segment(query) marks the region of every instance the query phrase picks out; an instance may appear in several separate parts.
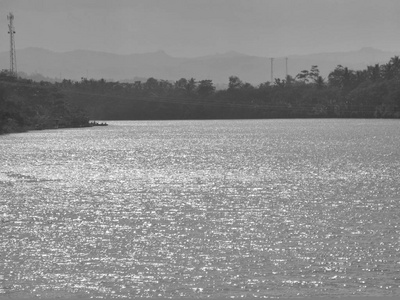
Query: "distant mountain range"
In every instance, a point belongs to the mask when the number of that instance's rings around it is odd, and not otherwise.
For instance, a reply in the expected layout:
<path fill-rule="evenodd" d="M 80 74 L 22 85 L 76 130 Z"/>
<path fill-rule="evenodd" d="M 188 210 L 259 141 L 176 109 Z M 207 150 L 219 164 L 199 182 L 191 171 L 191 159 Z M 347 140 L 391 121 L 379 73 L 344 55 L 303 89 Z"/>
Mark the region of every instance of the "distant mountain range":
<path fill-rule="evenodd" d="M 80 50 L 60 53 L 38 48 L 26 48 L 17 51 L 17 63 L 18 71 L 22 71 L 28 74 L 39 73 L 47 77 L 79 80 L 83 77 L 90 78 L 123 81 L 133 81 L 138 78 L 147 78 L 151 77 L 168 80 L 177 80 L 181 78 L 210 79 L 217 84 L 227 84 L 229 76 L 238 76 L 242 81 L 251 83 L 255 85 L 263 82 L 270 81 L 271 67 L 269 58 L 252 56 L 235 52 L 231 52 L 194 58 L 183 58 L 173 57 L 162 51 L 151 53 L 123 55 L 92 51 Z M 388 62 L 390 58 L 400 53 L 392 52 L 387 52 L 372 48 L 363 48 L 357 51 L 345 52 L 338 52 L 288 56 L 288 73 L 293 76 L 305 69 L 309 70 L 312 65 L 317 65 L 323 77 L 327 77 L 329 73 L 339 64 L 355 70 L 363 69 L 368 65 Z M 285 57 L 276 57 L 273 64 L 274 78 L 284 78 L 286 73 Z M 9 65 L 9 52 L 0 52 L 0 69 L 7 69 Z"/>

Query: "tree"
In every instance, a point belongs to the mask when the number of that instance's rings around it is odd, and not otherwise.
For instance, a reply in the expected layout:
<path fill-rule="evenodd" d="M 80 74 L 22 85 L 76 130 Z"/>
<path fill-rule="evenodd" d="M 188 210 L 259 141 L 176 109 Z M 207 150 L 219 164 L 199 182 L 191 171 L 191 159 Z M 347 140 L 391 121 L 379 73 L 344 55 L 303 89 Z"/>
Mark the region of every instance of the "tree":
<path fill-rule="evenodd" d="M 399 56 L 394 56 L 396 57 L 392 57 L 388 63 L 384 65 L 381 66 L 381 76 L 386 80 L 390 80 L 394 78 L 400 78 L 400 60 Z"/>
<path fill-rule="evenodd" d="M 374 82 L 380 79 L 381 77 L 381 69 L 379 64 L 375 64 L 374 66 L 368 66 L 367 69 L 368 76 L 370 80 Z"/>
<path fill-rule="evenodd" d="M 141 81 L 135 81 L 132 86 L 133 89 L 137 91 L 142 90 L 142 85 Z"/>
<path fill-rule="evenodd" d="M 194 78 L 189 79 L 186 85 L 186 89 L 189 94 L 193 93 L 195 91 L 196 87 L 196 82 Z"/>
<path fill-rule="evenodd" d="M 309 71 L 307 70 L 303 70 L 298 74 L 296 75 L 295 79 L 299 79 L 301 81 L 305 83 L 307 83 L 309 79 Z"/>
<path fill-rule="evenodd" d="M 229 79 L 229 85 L 228 90 L 232 90 L 241 88 L 243 86 L 243 82 L 236 76 L 230 76 Z"/>
<path fill-rule="evenodd" d="M 355 79 L 354 71 L 350 70 L 346 67 L 341 66 L 343 65 L 338 65 L 328 76 L 328 81 L 330 86 L 339 88 L 343 90 L 349 90 L 353 88 L 355 84 L 356 80 Z"/>
<path fill-rule="evenodd" d="M 188 80 L 184 78 L 183 78 L 179 79 L 179 80 L 175 82 L 175 88 L 179 90 L 186 90 L 187 84 L 188 84 Z"/>
<path fill-rule="evenodd" d="M 323 78 L 320 76 L 318 76 L 315 80 L 315 84 L 318 89 L 320 89 L 324 87 L 325 86 L 325 82 L 324 78 Z"/>
<path fill-rule="evenodd" d="M 301 71 L 296 77 L 296 78 L 305 83 L 311 82 L 316 83 L 318 80 L 319 74 L 319 70 L 317 65 L 312 65 L 311 69 L 310 71 L 306 70 Z"/>
<path fill-rule="evenodd" d="M 151 77 L 152 78 L 148 78 L 144 85 L 145 85 L 145 88 L 151 90 L 156 90 L 158 87 L 158 82 L 155 78 Z"/>
<path fill-rule="evenodd" d="M 283 87 L 281 88 L 285 87 L 285 85 L 286 81 L 284 80 L 279 79 L 281 78 L 275 78 L 275 86 L 279 87 Z"/>
<path fill-rule="evenodd" d="M 212 82 L 212 80 L 201 80 L 197 88 L 197 92 L 199 96 L 204 97 L 210 96 L 210 95 L 214 93 L 215 89 L 215 87 Z"/>
<path fill-rule="evenodd" d="M 291 75 L 287 75 L 285 79 L 285 81 L 286 85 L 290 85 L 294 83 L 295 81 L 295 80 Z"/>
<path fill-rule="evenodd" d="M 310 80 L 314 82 L 315 83 L 317 83 L 318 80 L 319 82 L 321 77 L 319 75 L 320 72 L 317 65 L 313 65 L 311 68 L 310 73 L 309 71 L 309 76 Z"/>

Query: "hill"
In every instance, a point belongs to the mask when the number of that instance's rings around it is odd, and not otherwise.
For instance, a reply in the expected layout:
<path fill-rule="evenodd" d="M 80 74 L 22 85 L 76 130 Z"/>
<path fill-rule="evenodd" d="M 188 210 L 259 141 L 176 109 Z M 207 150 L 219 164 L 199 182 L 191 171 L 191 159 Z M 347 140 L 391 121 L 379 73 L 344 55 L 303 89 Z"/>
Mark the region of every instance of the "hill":
<path fill-rule="evenodd" d="M 38 48 L 25 48 L 17 51 L 18 70 L 29 74 L 38 73 L 48 77 L 78 80 L 82 78 L 105 79 L 119 81 L 133 81 L 135 77 L 147 78 L 151 77 L 168 80 L 177 80 L 181 78 L 210 79 L 217 84 L 227 84 L 229 76 L 237 76 L 246 82 L 256 85 L 270 80 L 270 60 L 266 57 L 251 56 L 235 52 L 192 58 L 179 58 L 171 56 L 162 51 L 151 53 L 124 55 L 82 50 L 60 53 Z M 358 70 L 365 68 L 369 65 L 386 62 L 399 53 L 387 52 L 372 48 L 364 48 L 357 51 L 344 52 L 321 53 L 306 55 L 294 55 L 288 57 L 288 70 L 293 77 L 305 69 L 309 70 L 311 65 L 318 65 L 322 77 L 326 78 L 330 72 L 338 65 L 344 65 L 351 69 Z M 285 57 L 276 57 L 274 61 L 274 78 L 285 78 Z M 0 57 L 0 69 L 8 69 L 9 61 L 9 52 L 1 52 Z"/>

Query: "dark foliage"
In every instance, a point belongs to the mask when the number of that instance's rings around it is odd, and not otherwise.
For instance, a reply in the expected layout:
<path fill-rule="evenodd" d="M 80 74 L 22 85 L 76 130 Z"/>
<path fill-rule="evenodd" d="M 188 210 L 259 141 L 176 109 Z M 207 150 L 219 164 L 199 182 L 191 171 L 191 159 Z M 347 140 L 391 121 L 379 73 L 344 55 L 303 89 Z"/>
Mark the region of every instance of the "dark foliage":
<path fill-rule="evenodd" d="M 267 82 L 255 87 L 242 81 L 236 76 L 229 77 L 229 87 L 225 90 L 216 91 L 211 80 L 182 79 L 173 82 L 151 78 L 144 82 L 127 83 L 111 82 L 83 78 L 78 82 L 67 80 L 54 84 L 62 89 L 70 100 L 77 105 L 85 108 L 93 119 L 133 119 L 137 120 L 150 119 L 222 119 L 245 118 L 333 118 L 349 117 L 366 118 L 399 118 L 400 62 L 399 57 L 394 57 L 387 64 L 371 66 L 364 70 L 354 71 L 340 65 L 330 73 L 326 80 L 319 75 L 318 66 L 312 66 L 310 70 L 303 70 L 293 79 L 290 75 L 284 80 L 276 79 L 274 83 Z"/>
<path fill-rule="evenodd" d="M 55 83 L 44 82 L 36 83 L 27 79 L 16 79 L 4 71 L 0 74 L 0 132 L 21 130 L 27 128 L 41 128 L 83 126 L 88 125 L 88 119 L 82 111 L 87 111 L 91 119 L 98 120 L 152 120 L 175 119 L 216 119 L 273 118 L 400 118 L 400 59 L 396 55 L 385 65 L 368 66 L 365 70 L 355 71 L 339 65 L 329 75 L 327 79 L 321 77 L 317 66 L 312 66 L 310 70 L 304 70 L 294 77 L 289 76 L 284 80 L 276 79 L 274 83 L 267 82 L 254 87 L 235 76 L 229 77 L 229 87 L 225 90 L 217 90 L 211 80 L 180 79 L 175 82 L 150 78 L 143 82 L 125 83 L 83 78 L 79 81 L 65 80 Z"/>
<path fill-rule="evenodd" d="M 45 82 L 37 83 L 30 80 L 18 79 L 12 76 L 5 70 L 0 73 L 0 133 L 19 132 L 34 129 L 43 129 L 65 127 L 75 127 L 88 126 L 89 119 L 82 109 L 75 108 L 62 98 L 65 96 L 53 85 Z"/>

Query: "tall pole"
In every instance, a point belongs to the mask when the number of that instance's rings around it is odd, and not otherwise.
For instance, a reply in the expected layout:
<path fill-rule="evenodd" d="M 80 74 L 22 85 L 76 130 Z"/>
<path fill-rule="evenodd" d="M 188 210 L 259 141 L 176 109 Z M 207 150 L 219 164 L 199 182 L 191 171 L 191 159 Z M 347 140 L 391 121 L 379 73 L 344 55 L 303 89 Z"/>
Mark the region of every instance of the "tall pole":
<path fill-rule="evenodd" d="M 273 81 L 273 64 L 274 58 L 270 58 L 271 62 L 271 81 L 270 81 L 272 85 Z"/>
<path fill-rule="evenodd" d="M 9 29 L 8 33 L 10 34 L 10 74 L 13 76 L 17 76 L 17 68 L 16 57 L 15 42 L 14 37 L 15 31 L 13 23 L 14 17 L 14 15 L 10 12 L 7 18 L 9 21 L 9 26 L 8 24 Z"/>
<path fill-rule="evenodd" d="M 288 76 L 288 57 L 285 58 L 286 62 L 286 79 Z"/>

